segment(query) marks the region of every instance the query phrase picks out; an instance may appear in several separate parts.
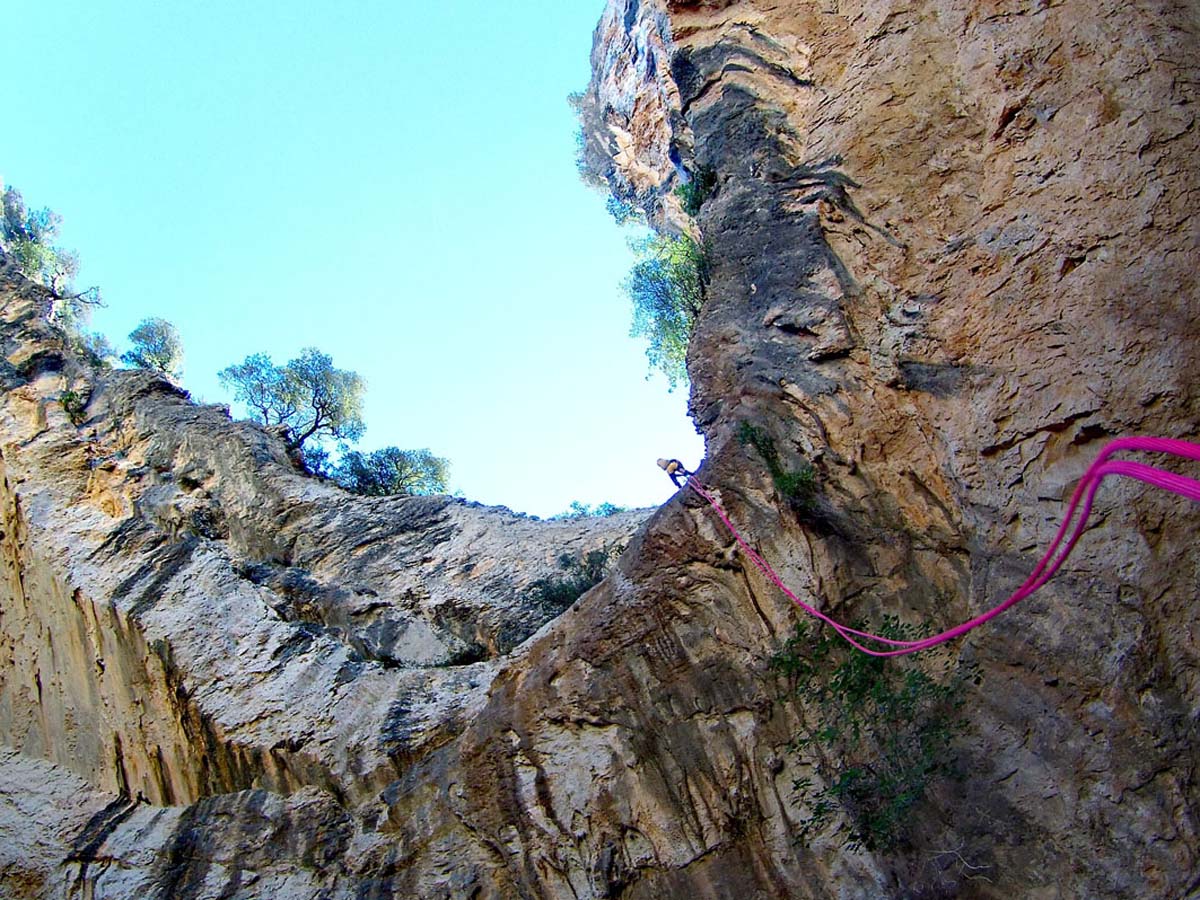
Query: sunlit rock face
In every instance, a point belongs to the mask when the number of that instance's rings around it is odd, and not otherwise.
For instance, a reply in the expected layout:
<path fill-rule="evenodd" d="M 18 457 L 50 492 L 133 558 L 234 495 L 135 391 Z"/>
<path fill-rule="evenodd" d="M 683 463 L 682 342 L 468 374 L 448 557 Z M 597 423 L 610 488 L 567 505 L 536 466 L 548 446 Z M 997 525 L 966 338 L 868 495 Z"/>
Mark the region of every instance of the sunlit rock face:
<path fill-rule="evenodd" d="M 964 778 L 938 783 L 913 810 L 904 841 L 888 852 L 847 851 L 834 830 L 797 843 L 807 811 L 791 784 L 806 773 L 788 746 L 806 712 L 766 666 L 796 622 L 789 603 L 735 553 L 727 533 L 695 495 L 682 495 L 650 517 L 545 524 L 443 498 L 357 499 L 295 473 L 278 441 L 143 374 L 93 375 L 43 323 L 41 294 L 5 269 L 1 429 L 4 579 L 0 635 L 0 773 L 0 892 L 16 897 L 1183 897 L 1197 880 L 1198 511 L 1135 484 L 1105 484 L 1091 529 L 1060 576 L 1031 600 L 953 649 L 981 667 L 954 747 Z M 597 28 L 587 108 L 589 150 L 618 194 L 641 203 L 655 225 L 705 239 L 713 275 L 689 353 L 692 411 L 708 442 L 701 476 L 800 596 L 849 620 L 890 614 L 942 628 L 986 609 L 1020 584 L 1057 527 L 1066 495 L 1106 438 L 1129 433 L 1197 438 L 1200 415 L 1200 309 L 1196 289 L 1196 13 L 1186 4 L 874 3 L 611 1 Z M 531 600 L 531 584 L 558 573 L 558 556 L 629 543 L 613 574 L 558 617 Z M 771 436 L 784 468 L 815 467 L 817 498 L 803 512 L 783 501 L 761 456 L 737 438 L 745 422 Z M 672 190 L 707 167 L 717 187 L 692 221 Z M 92 395 L 78 427 L 57 402 L 64 388 Z"/>

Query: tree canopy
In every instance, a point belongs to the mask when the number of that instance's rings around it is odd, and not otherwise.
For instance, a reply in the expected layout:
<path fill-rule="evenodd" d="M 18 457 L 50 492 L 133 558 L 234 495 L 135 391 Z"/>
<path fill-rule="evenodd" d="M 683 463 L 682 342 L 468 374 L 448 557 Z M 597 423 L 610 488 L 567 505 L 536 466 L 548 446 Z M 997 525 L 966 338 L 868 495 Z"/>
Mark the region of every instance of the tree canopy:
<path fill-rule="evenodd" d="M 2 200 L 4 216 L 0 220 L 0 236 L 5 250 L 13 259 L 26 277 L 39 282 L 57 292 L 68 284 L 77 272 L 78 262 L 75 254 L 53 246 L 61 224 L 61 216 L 47 208 L 28 211 L 20 191 L 10 186 L 5 188 Z"/>
<path fill-rule="evenodd" d="M 572 502 L 567 510 L 550 518 L 553 519 L 572 519 L 588 517 L 608 517 L 627 511 L 627 507 L 622 507 L 607 501 L 594 505 L 590 505 L 578 500 Z"/>
<path fill-rule="evenodd" d="M 658 368 L 666 375 L 671 389 L 687 379 L 686 356 L 689 339 L 703 303 L 707 278 L 707 262 L 703 248 L 691 238 L 685 235 L 680 237 L 654 236 L 630 244 L 638 259 L 623 286 L 633 302 L 634 314 L 631 336 L 648 338 L 647 356 L 653 368 Z"/>
<path fill-rule="evenodd" d="M 231 365 L 217 375 L 222 383 L 234 390 L 235 399 L 245 404 L 252 418 L 264 425 L 285 427 L 290 449 L 302 449 L 307 440 L 330 438 L 355 442 L 365 431 L 362 410 L 365 381 L 355 372 L 334 368 L 330 356 L 310 346 L 283 366 L 275 366 L 267 354 L 252 354 L 239 364 Z"/>
<path fill-rule="evenodd" d="M 55 299 L 51 309 L 52 317 L 72 326 L 85 316 L 87 306 L 101 303 L 98 287 L 76 292 L 72 284 L 79 267 L 78 256 L 74 252 L 54 245 L 61 225 L 61 216 L 47 208 L 29 211 L 19 190 L 8 185 L 0 199 L 0 246 L 25 276 L 49 289 Z"/>
<path fill-rule="evenodd" d="M 434 456 L 428 449 L 405 450 L 392 446 L 366 454 L 356 451 L 345 453 L 333 473 L 333 478 L 339 485 L 352 492 L 372 496 L 395 495 L 426 495 L 446 492 L 449 474 L 449 464 L 446 459 Z"/>
<path fill-rule="evenodd" d="M 576 167 L 581 180 L 590 187 L 608 189 L 608 175 L 613 169 L 612 159 L 605 142 L 609 132 L 594 96 L 585 91 L 569 94 L 567 100 L 579 120 L 576 135 Z"/>
<path fill-rule="evenodd" d="M 158 372 L 174 380 L 182 378 L 183 350 L 182 341 L 175 327 L 169 321 L 159 318 L 146 318 L 128 336 L 132 345 L 130 350 L 121 355 L 121 361 L 132 366 Z"/>

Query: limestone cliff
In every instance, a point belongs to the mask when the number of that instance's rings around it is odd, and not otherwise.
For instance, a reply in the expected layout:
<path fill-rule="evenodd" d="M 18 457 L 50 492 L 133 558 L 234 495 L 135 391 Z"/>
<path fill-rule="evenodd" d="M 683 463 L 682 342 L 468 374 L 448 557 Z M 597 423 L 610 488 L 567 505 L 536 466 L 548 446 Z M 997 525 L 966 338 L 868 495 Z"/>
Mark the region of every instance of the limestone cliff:
<path fill-rule="evenodd" d="M 0 427 L 5 585 L 0 615 L 0 740 L 18 751 L 0 757 L 0 885 L 13 897 L 1179 897 L 1199 890 L 1197 510 L 1132 484 L 1105 484 L 1092 528 L 1061 575 L 1033 599 L 955 648 L 983 671 L 955 746 L 965 777 L 935 786 L 914 810 L 904 843 L 887 852 L 847 851 L 833 831 L 797 842 L 806 810 L 791 785 L 804 772 L 788 745 L 807 713 L 766 666 L 796 621 L 789 604 L 733 551 L 728 535 L 694 496 L 681 495 L 645 520 L 544 524 L 446 499 L 358 500 L 294 473 L 277 441 L 142 374 L 93 375 L 38 316 L 39 293 L 6 273 Z M 692 411 L 708 445 L 701 475 L 792 586 L 843 619 L 884 614 L 946 626 L 987 608 L 1020 583 L 1059 523 L 1064 497 L 1106 437 L 1122 434 L 1200 435 L 1200 312 L 1195 273 L 1197 11 L 1191 4 L 768 2 L 764 0 L 611 0 L 595 35 L 587 152 L 619 195 L 637 200 L 658 227 L 703 237 L 713 272 L 689 353 Z M 613 574 L 558 618 L 529 601 L 529 584 L 554 573 L 558 556 L 629 542 Z M 782 498 L 761 455 L 737 439 L 747 425 L 772 438 L 782 467 L 814 466 L 818 495 L 803 512 Z M 716 188 L 692 222 L 671 190 L 706 167 L 716 172 Z M 66 388 L 91 398 L 76 425 L 58 402 Z"/>

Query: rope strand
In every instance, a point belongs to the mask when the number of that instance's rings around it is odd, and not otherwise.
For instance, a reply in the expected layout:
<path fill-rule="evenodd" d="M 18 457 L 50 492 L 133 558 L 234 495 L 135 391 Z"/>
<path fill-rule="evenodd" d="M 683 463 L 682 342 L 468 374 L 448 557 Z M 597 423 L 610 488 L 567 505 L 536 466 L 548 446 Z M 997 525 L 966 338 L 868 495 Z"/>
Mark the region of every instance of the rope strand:
<path fill-rule="evenodd" d="M 845 640 L 861 652 L 878 657 L 898 656 L 921 651 L 959 637 L 984 624 L 1031 595 L 1047 583 L 1064 563 L 1084 532 L 1100 484 L 1109 474 L 1132 478 L 1200 503 L 1200 481 L 1139 462 L 1109 459 L 1114 453 L 1127 450 L 1169 454 L 1181 458 L 1200 461 L 1200 445 L 1178 439 L 1154 437 L 1128 437 L 1114 440 L 1104 447 L 1080 480 L 1070 500 L 1065 518 L 1042 558 L 1021 586 L 1005 600 L 976 617 L 931 637 L 918 640 L 899 640 L 856 629 L 839 622 L 802 600 L 788 588 L 767 561 L 747 542 L 715 497 L 691 474 L 685 484 L 707 502 L 731 534 L 746 557 L 800 609 L 829 625 Z M 858 638 L 886 646 L 892 649 L 874 649 L 860 642 Z"/>

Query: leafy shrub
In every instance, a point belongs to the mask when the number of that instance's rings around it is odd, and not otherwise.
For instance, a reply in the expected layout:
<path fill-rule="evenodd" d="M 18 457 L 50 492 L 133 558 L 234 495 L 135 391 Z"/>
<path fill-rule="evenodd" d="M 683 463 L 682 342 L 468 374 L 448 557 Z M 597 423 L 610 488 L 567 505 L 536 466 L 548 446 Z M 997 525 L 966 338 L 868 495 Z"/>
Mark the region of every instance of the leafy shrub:
<path fill-rule="evenodd" d="M 286 430 L 289 449 L 304 450 L 306 441 L 330 438 L 348 441 L 356 441 L 365 431 L 362 410 L 365 382 L 356 372 L 334 368 L 330 356 L 310 347 L 283 366 L 275 366 L 268 355 L 259 353 L 247 357 L 242 363 L 229 366 L 217 375 L 222 384 L 233 388 L 235 399 L 245 404 L 253 420 L 269 427 L 279 426 Z"/>
<path fill-rule="evenodd" d="M 72 283 L 79 267 L 78 254 L 53 244 L 58 235 L 62 217 L 49 209 L 28 210 L 20 191 L 8 185 L 0 199 L 0 247 L 15 263 L 23 275 L 49 289 L 52 299 L 50 319 L 70 331 L 86 318 L 88 307 L 101 304 L 99 288 L 91 287 L 83 291 L 76 291 Z"/>
<path fill-rule="evenodd" d="M 608 187 L 608 175 L 613 171 L 613 163 L 607 142 L 609 133 L 600 107 L 594 94 L 584 91 L 570 94 L 567 99 L 575 113 L 578 121 L 576 136 L 576 166 L 580 179 L 588 186 L 600 189 Z"/>
<path fill-rule="evenodd" d="M 811 465 L 805 464 L 798 469 L 788 470 L 783 467 L 773 438 L 762 428 L 745 421 L 739 425 L 738 436 L 739 443 L 753 447 L 764 460 L 776 489 L 798 512 L 809 512 L 814 508 L 816 489 L 816 473 Z"/>
<path fill-rule="evenodd" d="M 310 444 L 297 449 L 299 460 L 302 470 L 311 475 L 332 479 L 334 475 L 332 464 L 332 456 L 329 448 L 321 444 Z"/>
<path fill-rule="evenodd" d="M 624 549 L 623 545 L 613 545 L 578 556 L 564 554 L 560 556 L 558 562 L 563 574 L 556 578 L 543 578 L 532 583 L 529 588 L 530 597 L 544 615 L 551 617 L 561 614 L 585 593 L 601 581 L 606 575 L 611 565 Z"/>
<path fill-rule="evenodd" d="M 73 390 L 67 389 L 60 393 L 59 400 L 62 407 L 72 425 L 79 427 L 86 419 L 85 409 L 89 400 Z"/>
<path fill-rule="evenodd" d="M 791 694 L 815 707 L 815 723 L 805 725 L 788 747 L 813 766 L 824 787 L 817 787 L 812 778 L 798 778 L 792 786 L 811 811 L 799 834 L 805 841 L 826 827 L 840 811 L 845 816 L 837 827 L 848 847 L 883 851 L 895 846 L 904 836 L 909 814 L 935 780 L 956 775 L 953 739 L 968 727 L 961 715 L 967 683 L 980 683 L 976 665 L 954 661 L 948 652 L 929 651 L 919 658 L 885 659 L 861 654 L 825 626 L 815 630 L 803 621 L 770 665 L 791 681 Z M 888 615 L 876 633 L 905 641 L 920 638 L 923 630 Z"/>
<path fill-rule="evenodd" d="M 618 506 L 610 502 L 604 502 L 594 505 L 590 505 L 577 501 L 573 501 L 567 511 L 551 517 L 553 519 L 573 519 L 587 517 L 609 517 L 628 510 L 624 507 Z"/>
<path fill-rule="evenodd" d="M 144 318 L 128 336 L 132 348 L 121 356 L 121 361 L 130 366 L 157 372 L 173 380 L 178 380 L 182 375 L 184 353 L 181 339 L 175 327 L 164 318 Z"/>
<path fill-rule="evenodd" d="M 401 495 L 424 495 L 446 493 L 450 466 L 446 459 L 434 456 L 428 449 L 405 450 L 395 447 L 387 447 L 367 454 L 356 451 L 345 453 L 332 473 L 333 479 L 345 489 L 355 493 L 372 496 Z"/>
<path fill-rule="evenodd" d="M 711 167 L 705 166 L 694 172 L 689 180 L 677 186 L 674 191 L 675 196 L 680 199 L 683 210 L 690 216 L 694 218 L 698 215 L 703 204 L 711 195 L 717 185 L 717 172 Z"/>
<path fill-rule="evenodd" d="M 9 185 L 4 191 L 2 200 L 3 214 L 0 220 L 0 242 L 25 276 L 57 292 L 74 277 L 78 268 L 78 260 L 74 254 L 52 244 L 57 237 L 62 217 L 47 208 L 39 210 L 28 210 L 19 191 Z"/>
<path fill-rule="evenodd" d="M 606 209 L 620 227 L 632 222 L 638 222 L 643 220 L 643 212 L 632 200 L 619 197 L 615 194 L 610 193 L 606 200 Z"/>
<path fill-rule="evenodd" d="M 84 357 L 93 369 L 101 369 L 110 367 L 117 358 L 117 353 L 115 348 L 105 335 L 98 332 L 81 330 L 77 328 L 68 332 L 69 345 L 73 351 Z"/>
<path fill-rule="evenodd" d="M 652 367 L 660 370 L 666 375 L 671 389 L 687 380 L 686 357 L 690 337 L 703 304 L 708 277 L 708 261 L 704 249 L 688 235 L 678 237 L 654 236 L 630 244 L 638 258 L 623 286 L 635 306 L 631 336 L 648 338 L 647 356 Z"/>

